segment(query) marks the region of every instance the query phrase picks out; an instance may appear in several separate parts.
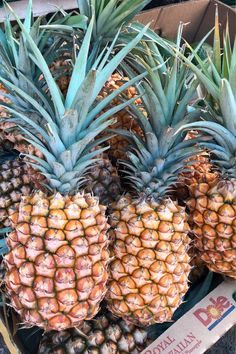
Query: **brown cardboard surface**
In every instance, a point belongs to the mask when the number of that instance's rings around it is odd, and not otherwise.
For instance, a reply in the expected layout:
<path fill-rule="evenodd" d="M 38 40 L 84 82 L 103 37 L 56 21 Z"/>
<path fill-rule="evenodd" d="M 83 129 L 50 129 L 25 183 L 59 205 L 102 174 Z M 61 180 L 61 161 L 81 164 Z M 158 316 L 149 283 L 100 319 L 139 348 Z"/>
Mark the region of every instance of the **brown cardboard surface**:
<path fill-rule="evenodd" d="M 173 39 L 176 37 L 176 32 L 180 22 L 187 24 L 184 28 L 184 37 L 187 41 L 192 42 L 195 36 L 196 31 L 200 25 L 205 12 L 209 4 L 209 0 L 192 0 L 194 1 L 185 2 L 168 6 L 161 7 L 144 12 L 136 17 L 137 20 L 145 24 L 149 22 L 153 19 L 153 22 L 150 27 L 154 30 L 160 30 L 161 34 L 164 38 Z"/>
<path fill-rule="evenodd" d="M 202 39 L 204 35 L 210 31 L 214 27 L 215 11 L 216 4 L 218 5 L 221 28 L 224 29 L 226 25 L 227 15 L 229 20 L 231 39 L 236 35 L 236 10 L 218 1 L 210 0 L 193 0 L 191 1 L 175 4 L 168 6 L 158 7 L 158 8 L 146 11 L 136 16 L 136 20 L 144 24 L 152 22 L 150 27 L 157 32 L 159 32 L 164 38 L 173 39 L 175 38 L 177 29 L 180 22 L 186 23 L 185 24 L 183 35 L 186 40 L 191 43 Z M 212 35 L 207 41 L 211 44 Z"/>
<path fill-rule="evenodd" d="M 186 2 L 160 7 L 145 11 L 136 16 L 136 20 L 145 24 L 151 22 L 150 27 L 164 37 L 170 39 L 174 39 L 176 35 L 176 31 L 181 21 L 186 24 L 183 34 L 186 40 L 191 43 L 200 40 L 214 25 L 215 4 L 218 3 L 220 19 L 223 28 L 225 28 L 227 16 L 228 16 L 229 20 L 231 36 L 232 39 L 236 32 L 236 10 L 216 0 L 191 0 Z M 76 8 L 76 0 L 34 0 L 33 7 L 34 16 L 40 16 L 55 11 L 56 8 L 62 8 L 65 10 L 70 10 Z M 27 6 L 28 0 L 22 0 L 15 2 L 11 2 L 10 5 L 16 12 L 20 18 L 24 18 L 25 10 Z M 6 12 L 2 7 L 0 10 L 0 22 L 3 22 Z"/>
<path fill-rule="evenodd" d="M 201 26 L 199 26 L 196 32 L 194 39 L 194 41 L 199 41 L 206 33 L 210 31 L 210 29 L 214 27 L 214 17 L 216 5 L 217 3 L 219 14 L 219 21 L 221 25 L 222 30 L 226 27 L 227 20 L 227 16 L 228 17 L 230 32 L 231 39 L 232 41 L 236 33 L 236 9 L 234 9 L 218 1 L 210 1 L 202 20 Z M 211 42 L 213 37 L 213 33 L 209 39 L 210 44 Z"/>

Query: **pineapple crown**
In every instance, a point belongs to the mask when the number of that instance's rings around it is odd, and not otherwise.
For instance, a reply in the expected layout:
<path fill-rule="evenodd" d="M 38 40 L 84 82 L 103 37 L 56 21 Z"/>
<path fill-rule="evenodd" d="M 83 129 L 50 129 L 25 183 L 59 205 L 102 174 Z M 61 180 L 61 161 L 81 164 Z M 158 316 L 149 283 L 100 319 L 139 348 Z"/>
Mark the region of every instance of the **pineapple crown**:
<path fill-rule="evenodd" d="M 234 95 L 236 88 L 236 36 L 232 46 L 229 33 L 229 25 L 227 20 L 225 32 L 223 34 L 223 47 L 221 48 L 219 19 L 218 12 L 218 8 L 216 8 L 214 34 L 214 40 L 212 52 L 208 52 L 206 60 L 202 60 L 198 54 L 198 50 L 204 45 L 204 43 L 211 33 L 212 30 L 205 36 L 195 50 L 188 43 L 187 45 L 195 59 L 196 65 L 191 61 L 189 57 L 181 55 L 182 59 L 197 76 L 205 91 L 205 104 L 207 109 L 211 116 L 208 115 L 207 119 L 213 120 L 219 123 L 222 123 L 222 116 L 226 115 L 225 110 L 227 105 L 225 96 L 222 100 L 222 90 L 221 86 L 223 80 L 228 82 L 226 90 L 228 91 L 223 96 Z M 236 111 L 233 109 L 232 113 Z"/>
<path fill-rule="evenodd" d="M 128 138 L 131 144 L 131 148 L 127 155 L 129 160 L 122 162 L 126 169 L 127 176 L 133 188 L 138 192 L 156 199 L 164 195 L 171 190 L 173 186 L 178 180 L 178 174 L 184 171 L 187 167 L 186 161 L 200 151 L 194 145 L 197 139 L 185 140 L 185 134 L 181 133 L 177 133 L 182 124 L 190 122 L 199 117 L 199 111 L 187 105 L 194 99 L 198 81 L 179 59 L 178 54 L 166 60 L 159 50 L 157 44 L 149 43 L 142 57 L 130 61 L 130 65 L 122 64 L 130 77 L 134 76 L 134 69 L 140 73 L 147 69 L 146 82 L 136 85 L 141 97 L 143 105 L 140 110 L 134 103 L 130 105 L 131 113 L 143 132 L 143 138 L 132 132 L 117 131 Z M 180 27 L 176 44 L 180 49 L 180 43 L 182 30 Z"/>
<path fill-rule="evenodd" d="M 32 165 L 39 169 L 46 177 L 51 188 L 63 193 L 73 192 L 84 184 L 86 174 L 93 164 L 97 162 L 96 156 L 108 148 L 93 149 L 109 138 L 108 137 L 96 138 L 99 134 L 115 121 L 108 118 L 132 102 L 132 99 L 102 113 L 105 108 L 118 94 L 144 77 L 143 73 L 134 78 L 112 93 L 100 102 L 96 100 L 98 94 L 107 80 L 130 50 L 140 41 L 147 28 L 144 28 L 127 46 L 123 48 L 107 63 L 119 34 L 117 34 L 110 47 L 103 51 L 94 63 L 93 67 L 87 74 L 87 64 L 89 60 L 89 50 L 93 26 L 93 17 L 89 25 L 75 63 L 66 97 L 64 98 L 39 48 L 25 26 L 16 14 L 11 10 L 25 38 L 27 49 L 30 53 L 30 57 L 41 71 L 45 79 L 48 88 L 44 107 L 31 95 L 26 93 L 8 80 L 3 80 L 6 87 L 15 91 L 17 95 L 34 106 L 35 110 L 40 114 L 42 119 L 40 125 L 36 124 L 26 113 L 6 104 L 1 104 L 13 118 L 9 120 L 19 125 L 27 141 L 44 154 L 45 160 L 32 155 L 26 155 L 34 161 Z M 36 131 L 37 135 L 32 134 L 32 128 Z"/>
<path fill-rule="evenodd" d="M 1 82 L 4 83 L 4 78 L 28 94 L 34 92 L 34 96 L 43 106 L 45 102 L 45 80 L 43 80 L 40 69 L 31 58 L 31 54 L 27 47 L 25 35 L 20 29 L 12 25 L 8 15 L 4 22 L 4 30 L 0 30 L 0 66 Z M 29 0 L 25 15 L 24 25 L 26 30 L 43 54 L 44 58 L 48 65 L 52 64 L 57 59 L 65 58 L 65 50 L 62 46 L 64 39 L 61 32 L 59 36 L 58 32 L 64 28 L 64 32 L 71 21 L 71 15 L 62 13 L 64 15 L 55 20 L 53 19 L 60 14 L 60 10 L 50 19 L 46 25 L 42 26 L 46 19 L 40 17 L 35 21 L 33 21 L 32 4 L 32 0 Z M 34 112 L 34 107 L 31 103 L 26 101 L 12 91 L 7 93 L 0 93 L 6 97 L 19 109 L 29 110 L 29 113 Z M 73 21 L 77 20 L 77 28 L 81 22 L 81 25 L 83 27 L 82 19 L 79 23 L 77 16 Z M 54 77 L 61 75 L 61 72 L 55 70 Z M 11 7 L 5 2 L 5 8 L 12 11 Z"/>
<path fill-rule="evenodd" d="M 136 14 L 140 12 L 151 0 L 128 0 L 124 1 L 118 0 L 77 0 L 78 7 L 81 15 L 85 16 L 90 20 L 94 15 L 94 23 L 92 36 L 92 40 L 96 42 L 98 41 L 102 41 L 106 42 L 113 39 L 119 29 L 125 24 L 132 20 Z"/>
<path fill-rule="evenodd" d="M 228 22 L 227 20 L 225 33 L 223 35 L 223 49 L 220 45 L 220 37 L 218 11 L 216 8 L 215 22 L 213 52 L 212 58 L 208 55 L 207 61 L 202 61 L 196 52 L 190 47 L 196 59 L 197 65 L 191 64 L 188 58 L 182 58 L 184 61 L 198 77 L 207 93 L 204 99 L 204 108 L 202 116 L 205 120 L 185 125 L 181 129 L 195 129 L 203 132 L 214 139 L 209 142 L 199 140 L 199 146 L 208 149 L 212 152 L 211 157 L 212 163 L 219 167 L 220 171 L 228 177 L 236 178 L 236 36 L 232 46 L 230 40 Z"/>
<path fill-rule="evenodd" d="M 115 52 L 123 46 L 127 45 L 145 26 L 141 24 L 136 24 L 137 27 L 132 28 L 130 20 L 133 20 L 134 16 L 140 12 L 151 0 L 128 0 L 124 1 L 118 0 L 77 0 L 79 14 L 77 13 L 70 16 L 71 23 L 78 22 L 86 26 L 78 26 L 78 29 L 72 26 L 64 26 L 64 33 L 67 31 L 73 35 L 67 38 L 67 47 L 71 49 L 71 39 L 75 42 L 79 48 L 84 37 L 84 32 L 87 28 L 86 23 L 89 23 L 93 17 L 93 26 L 90 49 L 90 63 L 88 63 L 88 69 L 92 68 L 93 61 L 104 49 L 108 44 L 112 42 L 117 33 L 119 33 L 113 52 Z M 141 42 L 135 46 L 135 50 L 139 49 L 143 50 Z M 50 25 L 42 28 L 47 28 L 53 31 L 53 26 Z M 72 52 L 72 63 L 75 59 L 76 55 Z M 149 31 L 153 34 L 155 33 L 150 30 L 146 30 L 146 35 Z"/>

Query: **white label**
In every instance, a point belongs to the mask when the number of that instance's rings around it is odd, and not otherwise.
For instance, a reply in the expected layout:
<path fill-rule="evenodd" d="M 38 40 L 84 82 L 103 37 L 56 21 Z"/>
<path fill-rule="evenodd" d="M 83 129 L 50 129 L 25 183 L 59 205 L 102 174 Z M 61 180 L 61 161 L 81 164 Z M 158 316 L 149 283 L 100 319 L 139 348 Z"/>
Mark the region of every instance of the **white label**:
<path fill-rule="evenodd" d="M 233 298 L 233 294 L 236 290 L 236 281 L 232 280 L 227 280 L 222 283 L 177 321 L 140 354 L 202 354 L 226 332 L 236 323 L 236 303 Z"/>

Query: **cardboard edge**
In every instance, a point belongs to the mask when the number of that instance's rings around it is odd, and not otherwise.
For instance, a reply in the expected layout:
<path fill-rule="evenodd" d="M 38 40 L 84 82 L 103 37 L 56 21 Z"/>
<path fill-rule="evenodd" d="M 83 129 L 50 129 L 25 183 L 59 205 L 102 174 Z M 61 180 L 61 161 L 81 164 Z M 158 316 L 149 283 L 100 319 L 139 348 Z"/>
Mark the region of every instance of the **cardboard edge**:
<path fill-rule="evenodd" d="M 135 17 L 136 20 L 144 24 L 148 23 L 150 19 L 154 20 L 150 27 L 157 33 L 166 38 L 174 40 L 176 35 L 176 29 L 181 22 L 185 24 L 183 31 L 183 35 L 188 42 L 192 42 L 197 30 L 206 10 L 209 5 L 210 0 L 190 0 L 190 1 L 158 7 L 156 8 L 144 11 L 140 14 Z"/>
<path fill-rule="evenodd" d="M 77 8 L 77 1 L 75 0 L 65 0 L 67 1 L 61 0 L 34 0 L 33 3 L 33 11 L 34 17 L 37 17 L 51 13 L 56 11 L 57 7 L 65 10 L 71 10 Z M 22 0 L 20 1 L 16 1 L 9 3 L 9 6 L 17 13 L 21 20 L 22 19 L 23 19 L 25 15 L 25 11 L 28 1 L 26 0 Z M 10 11 L 6 11 L 4 8 L 0 8 L 0 23 L 3 22 L 6 15 Z M 10 14 L 10 19 L 14 19 L 15 18 L 11 15 Z"/>
<path fill-rule="evenodd" d="M 197 30 L 195 34 L 194 41 L 199 41 L 203 36 L 205 34 L 211 30 L 214 26 L 215 16 L 215 12 L 214 8 L 218 5 L 219 13 L 219 19 L 221 26 L 221 39 L 224 30 L 226 27 L 227 19 L 228 17 L 230 29 L 230 37 L 233 45 L 233 43 L 236 33 L 236 8 L 233 8 L 217 0 L 210 0 L 207 8 L 202 20 L 201 25 Z M 208 40 L 208 42 L 212 44 L 213 38 L 213 34 L 211 34 Z"/>
<path fill-rule="evenodd" d="M 201 28 L 203 23 L 204 23 L 205 18 L 206 14 L 208 11 L 210 4 L 211 0 L 209 0 L 208 4 L 205 11 L 204 15 L 203 15 L 198 27 L 195 32 L 194 36 L 193 37 L 193 42 L 197 41 L 196 40 L 196 37 L 199 30 L 199 28 Z"/>
<path fill-rule="evenodd" d="M 165 342 L 164 336 L 165 338 L 166 334 L 168 339 L 172 334 L 172 338 L 174 333 L 173 328 L 182 322 L 184 317 L 186 322 L 186 320 L 189 315 L 190 317 L 192 312 L 193 314 L 194 309 L 199 308 L 199 305 L 203 306 L 208 299 L 209 302 L 209 296 L 211 296 L 214 292 L 214 296 L 216 296 L 215 293 L 221 291 L 218 289 L 222 288 L 222 285 L 231 287 L 231 283 L 232 284 L 236 286 L 236 280 L 229 278 L 225 278 L 217 287 L 210 292 L 200 301 L 191 309 L 187 312 L 174 323 L 173 326 L 168 329 L 155 340 L 139 354 L 155 354 L 157 350 L 153 351 L 153 344 L 154 345 L 158 344 L 158 340 L 162 339 L 161 343 Z M 202 354 L 204 353 L 216 343 L 223 336 L 232 328 L 236 325 L 236 319 L 234 316 L 234 322 L 231 322 L 226 325 L 225 326 L 221 332 L 221 336 L 215 336 L 214 340 L 208 345 L 203 346 L 201 347 L 201 351 L 196 352 L 195 350 L 194 353 L 197 354 Z M 171 354 L 175 353 L 174 349 L 172 350 L 171 351 L 169 347 L 164 349 L 159 347 L 158 349 L 158 353 L 162 353 L 161 348 L 163 351 L 163 353 L 167 353 Z M 232 294 L 232 288 L 231 290 L 231 296 Z M 187 329 L 183 329 L 183 331 L 185 330 Z M 235 305 L 234 308 L 235 310 Z"/>
<path fill-rule="evenodd" d="M 0 319 L 0 332 L 7 347 L 11 354 L 19 354 L 19 352 L 18 350 L 12 341 L 9 334 L 7 329 L 1 318 Z"/>

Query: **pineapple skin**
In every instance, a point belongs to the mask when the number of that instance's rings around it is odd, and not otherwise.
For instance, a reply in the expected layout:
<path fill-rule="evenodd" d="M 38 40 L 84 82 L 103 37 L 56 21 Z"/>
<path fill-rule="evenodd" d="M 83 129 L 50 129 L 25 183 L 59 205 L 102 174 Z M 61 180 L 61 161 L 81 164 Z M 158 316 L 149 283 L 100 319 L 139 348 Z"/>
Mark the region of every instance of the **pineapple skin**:
<path fill-rule="evenodd" d="M 110 266 L 110 280 L 108 284 L 108 291 L 106 297 L 110 311 L 114 314 L 123 318 L 135 324 L 144 326 L 171 320 L 173 313 L 181 303 L 183 297 L 188 289 L 188 277 L 190 270 L 190 258 L 187 252 L 191 241 L 188 235 L 189 227 L 186 221 L 187 215 L 184 208 L 169 199 L 164 199 L 159 202 L 138 200 L 134 201 L 130 196 L 123 196 L 118 202 L 113 204 L 113 212 L 110 217 L 111 229 L 110 233 L 113 240 L 111 256 L 115 257 Z"/>
<path fill-rule="evenodd" d="M 39 173 L 31 167 L 26 164 L 23 160 L 18 158 L 16 159 L 7 161 L 0 165 L 0 222 L 3 227 L 7 227 L 11 225 L 9 217 L 12 211 L 14 211 L 21 199 L 21 195 L 29 195 L 35 189 L 39 188 L 44 177 Z"/>
<path fill-rule="evenodd" d="M 236 207 L 236 180 L 217 180 L 213 186 L 205 182 L 194 185 L 190 188 L 191 196 L 187 202 L 189 208 L 191 213 L 191 220 L 193 224 L 193 228 L 192 229 L 196 237 L 195 241 L 195 245 L 199 252 L 201 258 L 210 270 L 236 279 L 236 233 L 235 229 L 236 221 L 236 217 L 235 213 Z"/>
<path fill-rule="evenodd" d="M 68 89 L 69 86 L 71 73 L 69 72 L 71 71 L 67 61 L 65 60 L 57 60 L 51 65 L 50 69 L 52 73 L 56 73 L 58 69 L 59 70 L 64 70 L 62 71 L 66 74 L 58 78 L 57 81 L 56 81 L 63 95 L 66 96 Z"/>
<path fill-rule="evenodd" d="M 21 153 L 31 154 L 33 153 L 37 156 L 43 159 L 43 155 L 35 148 L 27 142 L 17 129 L 17 127 L 15 123 L 7 121 L 7 119 L 6 119 L 2 121 L 0 121 L 0 138 L 1 142 L 0 145 L 4 148 L 8 145 L 10 146 L 9 150 L 14 149 Z M 3 93 L 7 93 L 7 90 L 0 84 L 0 118 L 6 118 L 9 116 L 6 112 L 6 111 L 2 106 L 1 108 L 1 103 L 10 103 L 10 100 L 5 97 L 1 95 L 1 91 Z"/>
<path fill-rule="evenodd" d="M 118 198 L 121 193 L 121 189 L 120 180 L 116 167 L 112 165 L 107 154 L 101 154 L 101 160 L 89 171 L 88 176 L 87 191 L 92 192 L 95 196 L 99 197 L 99 201 L 104 205 L 109 205 Z"/>
<path fill-rule="evenodd" d="M 47 352 L 49 354 L 85 353 L 96 354 L 138 354 L 143 348 L 147 341 L 147 335 L 146 331 L 113 316 L 109 312 L 105 315 L 98 315 L 93 321 L 84 321 L 80 328 L 74 328 L 70 330 L 59 332 L 55 332 L 55 331 L 47 333 L 43 336 L 39 349 L 38 354 L 43 354 Z"/>
<path fill-rule="evenodd" d="M 190 264 L 191 266 L 191 270 L 189 275 L 189 279 L 191 283 L 197 283 L 206 273 L 207 268 L 204 261 L 201 258 L 199 254 L 199 252 L 194 245 L 189 249 L 189 251 L 188 253 L 191 258 Z"/>
<path fill-rule="evenodd" d="M 105 294 L 108 275 L 107 268 L 109 259 L 108 244 L 106 233 L 108 226 L 105 214 L 105 207 L 99 205 L 97 198 L 87 194 L 83 195 L 78 193 L 74 196 L 62 196 L 59 192 L 48 198 L 43 192 L 36 192 L 30 196 L 22 197 L 18 210 L 11 215 L 14 231 L 9 236 L 7 241 L 9 248 L 9 252 L 4 259 L 7 270 L 5 280 L 8 295 L 11 299 L 11 304 L 20 315 L 26 326 L 36 325 L 46 330 L 62 330 L 78 325 L 83 319 L 90 319 L 96 315 L 99 309 L 99 305 Z"/>
<path fill-rule="evenodd" d="M 203 182 L 207 183 L 211 186 L 213 186 L 219 178 L 219 174 L 217 171 L 213 171 L 212 168 L 213 166 L 209 163 L 209 159 L 204 156 L 200 154 L 196 156 L 196 162 L 188 167 L 188 171 L 183 173 L 179 177 L 179 182 L 177 188 L 174 189 L 173 195 L 179 200 L 186 205 L 186 201 L 190 196 L 191 192 L 190 191 L 193 185 L 197 185 Z"/>
<path fill-rule="evenodd" d="M 114 116 L 118 121 L 110 127 L 113 129 L 131 130 L 137 134 L 142 135 L 142 131 L 138 125 L 129 112 L 127 108 L 125 108 L 116 113 Z M 108 140 L 110 147 L 108 153 L 112 158 L 119 159 L 126 159 L 125 151 L 128 145 L 128 141 L 120 135 L 117 135 Z M 103 99 L 117 89 L 122 86 L 124 81 L 128 81 L 128 77 L 123 77 L 118 73 L 114 73 L 106 83 L 100 93 L 98 97 L 99 101 Z M 138 95 L 134 87 L 129 87 L 125 93 L 128 99 L 133 98 Z M 121 103 L 121 101 L 118 96 L 112 102 L 108 108 L 113 107 Z M 135 104 L 140 104 L 142 100 L 137 99 Z"/>
<path fill-rule="evenodd" d="M 187 171 L 180 174 L 179 178 L 179 182 L 177 187 L 174 191 L 174 196 L 179 200 L 185 204 L 190 195 L 189 190 L 193 184 L 194 185 L 198 184 L 204 181 L 210 184 L 210 185 L 214 185 L 220 174 L 217 171 L 213 170 L 213 166 L 210 161 L 210 157 L 208 152 L 204 151 L 193 157 L 189 159 L 189 162 L 194 161 L 194 163 L 189 165 Z M 198 132 L 194 131 L 190 131 L 186 136 L 186 140 L 193 139 L 197 138 Z"/>

